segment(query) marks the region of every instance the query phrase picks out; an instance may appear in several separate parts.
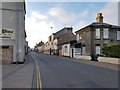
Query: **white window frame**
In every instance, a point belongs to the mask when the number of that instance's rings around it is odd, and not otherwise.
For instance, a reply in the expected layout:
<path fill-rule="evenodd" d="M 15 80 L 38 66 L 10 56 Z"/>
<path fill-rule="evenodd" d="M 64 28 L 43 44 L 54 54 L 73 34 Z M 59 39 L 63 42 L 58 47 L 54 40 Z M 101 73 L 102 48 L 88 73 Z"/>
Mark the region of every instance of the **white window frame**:
<path fill-rule="evenodd" d="M 82 54 L 86 54 L 86 46 L 83 46 L 82 49 Z"/>
<path fill-rule="evenodd" d="M 81 48 L 75 48 L 75 53 L 81 53 Z"/>
<path fill-rule="evenodd" d="M 69 46 L 64 46 L 64 52 L 67 53 L 68 49 L 67 51 L 68 47 Z"/>
<path fill-rule="evenodd" d="M 100 39 L 100 28 L 96 28 L 95 31 L 95 35 L 96 39 Z"/>
<path fill-rule="evenodd" d="M 117 31 L 117 40 L 120 40 L 120 31 Z"/>
<path fill-rule="evenodd" d="M 77 37 L 77 41 L 79 41 L 79 34 L 77 34 L 76 37 Z"/>
<path fill-rule="evenodd" d="M 96 54 L 100 54 L 101 49 L 100 46 L 96 46 L 96 48 L 95 46 Z"/>
<path fill-rule="evenodd" d="M 109 28 L 103 28 L 103 38 L 105 39 L 109 39 Z"/>

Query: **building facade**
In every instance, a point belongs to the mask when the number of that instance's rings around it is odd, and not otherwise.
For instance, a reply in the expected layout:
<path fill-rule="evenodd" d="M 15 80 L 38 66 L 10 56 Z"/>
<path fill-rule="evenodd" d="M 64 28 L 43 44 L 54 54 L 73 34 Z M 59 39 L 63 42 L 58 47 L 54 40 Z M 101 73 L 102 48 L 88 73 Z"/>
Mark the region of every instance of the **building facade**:
<path fill-rule="evenodd" d="M 71 27 L 64 27 L 64 28 L 55 33 L 55 39 L 57 39 L 57 53 L 60 55 L 62 55 L 62 45 L 63 45 L 67 42 L 69 42 L 73 40 L 76 40 L 76 37 L 74 33 L 73 32 L 73 28 Z"/>
<path fill-rule="evenodd" d="M 76 56 L 74 55 L 75 51 L 75 44 L 78 42 L 76 40 L 72 40 L 68 42 L 67 42 L 62 45 L 62 56 L 72 57 Z"/>
<path fill-rule="evenodd" d="M 25 2 L 0 2 L 1 4 L 0 11 L 0 15 L 3 15 L 1 16 L 0 16 L 2 20 L 2 22 L 0 24 L 1 25 L 0 28 L 0 42 L 1 40 L 0 47 L 0 63 L 17 63 L 15 62 L 23 63 L 24 61 L 25 53 L 27 45 L 26 43 L 26 39 L 25 24 L 25 12 L 26 14 L 25 6 Z"/>
<path fill-rule="evenodd" d="M 103 22 L 103 18 L 102 13 L 98 13 L 96 18 L 96 22 L 94 22 L 91 24 L 75 32 L 76 34 L 76 38 L 78 43 L 80 43 L 81 47 L 80 45 L 81 49 L 80 54 L 88 55 L 95 54 L 103 55 L 102 53 L 102 49 L 103 45 L 108 44 L 120 44 L 120 26 L 113 25 L 106 23 Z"/>
<path fill-rule="evenodd" d="M 45 43 L 44 48 L 44 53 L 58 55 L 62 55 L 62 45 L 66 43 L 67 42 L 72 41 L 70 40 L 75 40 L 76 38 L 77 37 L 73 34 L 72 30 L 74 29 L 71 27 L 64 27 L 64 28 L 55 33 L 51 33 L 53 34 L 48 37 L 48 42 Z"/>

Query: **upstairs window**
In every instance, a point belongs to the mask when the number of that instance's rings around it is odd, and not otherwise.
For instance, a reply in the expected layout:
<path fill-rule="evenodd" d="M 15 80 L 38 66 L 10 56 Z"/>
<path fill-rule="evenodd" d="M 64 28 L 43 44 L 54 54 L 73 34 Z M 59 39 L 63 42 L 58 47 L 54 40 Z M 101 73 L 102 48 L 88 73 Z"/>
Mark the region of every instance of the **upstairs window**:
<path fill-rule="evenodd" d="M 96 39 L 100 39 L 100 28 L 96 28 L 95 32 L 96 30 Z"/>
<path fill-rule="evenodd" d="M 79 34 L 75 35 L 77 36 L 77 41 L 79 41 Z"/>
<path fill-rule="evenodd" d="M 120 31 L 117 31 L 117 40 L 120 40 Z"/>
<path fill-rule="evenodd" d="M 108 28 L 104 28 L 103 31 L 103 37 L 104 39 L 108 39 L 109 37 L 109 29 Z"/>

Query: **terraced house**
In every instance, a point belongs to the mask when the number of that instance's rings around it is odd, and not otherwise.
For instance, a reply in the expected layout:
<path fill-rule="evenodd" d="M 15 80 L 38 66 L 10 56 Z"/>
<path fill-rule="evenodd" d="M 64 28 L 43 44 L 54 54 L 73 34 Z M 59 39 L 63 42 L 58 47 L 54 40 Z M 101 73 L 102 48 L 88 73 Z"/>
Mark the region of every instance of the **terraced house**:
<path fill-rule="evenodd" d="M 97 54 L 102 55 L 102 51 L 101 50 L 103 46 L 103 45 L 108 44 L 120 44 L 120 26 L 114 25 L 113 25 L 106 23 L 103 22 L 103 18 L 102 13 L 98 13 L 96 17 L 96 22 L 91 23 L 91 24 L 83 28 L 82 28 L 75 32 L 76 33 L 77 43 L 80 44 L 80 48 L 81 48 L 80 54 L 85 55 Z"/>
<path fill-rule="evenodd" d="M 44 53 L 50 54 L 61 55 L 62 55 L 62 44 L 63 46 L 66 42 L 70 42 L 71 40 L 75 40 L 75 36 L 73 32 L 72 33 L 73 29 L 72 27 L 65 27 L 55 33 L 51 33 L 53 34 L 48 37 L 48 41 L 46 44 L 45 42 Z"/>
<path fill-rule="evenodd" d="M 23 63 L 24 61 L 25 53 L 27 49 L 26 50 L 28 43 L 27 45 L 26 39 L 25 22 L 25 15 L 26 11 L 25 7 L 25 3 L 24 1 L 22 2 L 0 2 L 0 20 L 3 20 L 0 23 L 1 27 L 0 25 L 0 39 L 1 43 L 0 44 L 0 63 L 14 63 L 18 62 Z"/>

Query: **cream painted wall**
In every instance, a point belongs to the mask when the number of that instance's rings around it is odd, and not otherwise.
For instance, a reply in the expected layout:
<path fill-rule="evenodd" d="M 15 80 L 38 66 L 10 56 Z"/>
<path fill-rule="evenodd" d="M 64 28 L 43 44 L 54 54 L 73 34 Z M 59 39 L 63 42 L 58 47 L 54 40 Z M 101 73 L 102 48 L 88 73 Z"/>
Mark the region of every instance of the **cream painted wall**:
<path fill-rule="evenodd" d="M 8 39 L 4 40 L 6 39 L 2 39 L 2 43 L 0 43 L 0 45 L 13 45 L 13 62 L 20 61 L 18 62 L 23 62 L 25 54 L 25 43 L 26 45 L 25 40 L 26 42 L 25 36 L 24 29 L 25 31 L 25 27 L 24 14 L 25 16 L 24 7 L 24 3 L 22 2 L 6 2 L 2 3 L 2 8 L 0 8 L 0 12 L 2 12 L 2 28 L 9 29 L 11 29 L 15 31 L 15 36 L 13 37 L 16 37 L 12 40 Z M 17 54 L 18 52 L 18 56 L 17 58 Z M 1 22 L 0 24 L 1 26 Z"/>
<path fill-rule="evenodd" d="M 66 44 L 62 45 L 62 55 L 65 56 L 70 56 L 70 44 Z M 65 52 L 65 46 L 67 46 L 67 50 Z"/>

